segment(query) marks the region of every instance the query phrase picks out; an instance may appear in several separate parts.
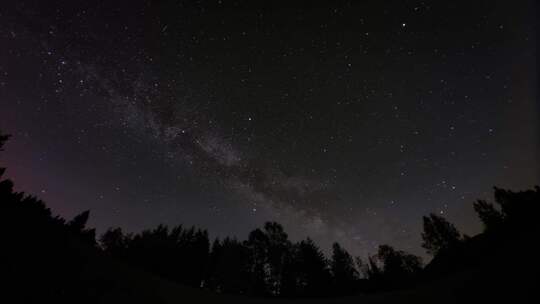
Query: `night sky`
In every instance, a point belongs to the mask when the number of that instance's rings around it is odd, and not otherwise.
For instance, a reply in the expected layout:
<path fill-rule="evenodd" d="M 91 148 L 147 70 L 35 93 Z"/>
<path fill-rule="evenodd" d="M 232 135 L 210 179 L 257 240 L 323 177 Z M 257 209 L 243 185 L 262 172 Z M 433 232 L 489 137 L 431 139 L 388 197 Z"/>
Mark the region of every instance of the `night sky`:
<path fill-rule="evenodd" d="M 536 67 L 535 1 L 138 1 L 8 0 L 0 7 L 0 130 L 13 135 L 0 159 L 18 188 L 40 197 L 58 214 L 69 217 L 90 208 L 92 225 L 102 232 L 109 226 L 119 226 L 131 232 L 153 227 L 160 223 L 194 225 L 208 229 L 212 237 L 230 235 L 244 239 L 249 231 L 269 220 L 281 222 L 294 241 L 310 235 L 325 251 L 337 240 L 357 256 L 375 252 L 375 247 L 385 243 L 420 255 L 421 216 L 432 212 L 443 215 L 464 232 L 474 235 L 481 227 L 471 207 L 476 198 L 491 199 L 493 185 L 522 190 L 540 183 L 539 138 Z"/>

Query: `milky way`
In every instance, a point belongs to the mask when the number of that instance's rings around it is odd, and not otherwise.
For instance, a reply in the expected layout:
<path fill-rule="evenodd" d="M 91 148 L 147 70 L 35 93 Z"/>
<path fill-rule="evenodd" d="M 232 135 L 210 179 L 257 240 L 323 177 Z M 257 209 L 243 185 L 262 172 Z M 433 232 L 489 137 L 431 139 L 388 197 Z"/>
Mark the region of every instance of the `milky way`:
<path fill-rule="evenodd" d="M 269 219 L 281 222 L 294 240 L 311 235 L 326 251 L 332 241 L 339 241 L 356 254 L 366 254 L 384 242 L 419 254 L 421 216 L 433 212 L 445 215 L 467 234 L 479 230 L 470 205 L 477 198 L 489 199 L 492 185 L 523 189 L 538 183 L 538 110 L 536 101 L 535 32 L 531 21 L 534 1 L 504 4 L 487 1 L 440 3 L 421 1 L 338 3 L 322 2 L 255 4 L 248 1 L 121 1 L 112 3 L 87 1 L 8 1 L 0 11 L 0 129 L 15 135 L 1 158 L 18 187 L 44 198 L 54 211 L 66 216 L 91 208 L 92 222 L 100 231 L 112 225 L 136 231 L 163 223 L 172 225 L 182 223 L 208 228 L 213 236 L 235 235 L 240 238 Z"/>

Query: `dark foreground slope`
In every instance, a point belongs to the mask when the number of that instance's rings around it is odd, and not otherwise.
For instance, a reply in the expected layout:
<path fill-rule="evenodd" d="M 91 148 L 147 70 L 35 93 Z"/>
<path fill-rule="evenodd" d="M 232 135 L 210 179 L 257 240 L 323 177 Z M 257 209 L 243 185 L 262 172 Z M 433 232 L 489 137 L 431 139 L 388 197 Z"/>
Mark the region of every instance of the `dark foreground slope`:
<path fill-rule="evenodd" d="M 497 300 L 506 300 L 517 303 L 531 303 L 531 281 L 528 286 L 522 285 L 525 281 L 521 272 L 509 277 L 501 276 L 512 274 L 496 265 L 487 265 L 471 268 L 467 267 L 433 278 L 426 278 L 422 283 L 411 289 L 377 294 L 361 295 L 339 298 L 315 299 L 260 299 L 230 295 L 221 295 L 200 289 L 180 285 L 157 277 L 139 270 L 132 269 L 96 252 L 89 254 L 87 249 L 77 252 L 76 245 L 72 254 L 80 255 L 85 261 L 78 266 L 77 275 L 69 278 L 70 282 L 64 286 L 57 286 L 55 294 L 39 292 L 32 286 L 28 286 L 31 291 L 15 288 L 3 295 L 9 295 L 12 303 L 62 302 L 91 303 L 271 303 L 412 303 L 466 303 L 475 302 L 479 303 L 498 302 Z M 46 275 L 42 278 L 47 280 Z"/>
<path fill-rule="evenodd" d="M 96 272 L 96 268 L 89 267 L 83 274 L 89 278 L 100 278 L 109 283 L 108 288 L 101 290 L 99 295 L 94 298 L 96 303 L 220 303 L 337 303 L 475 303 L 499 302 L 499 300 L 506 300 L 516 303 L 531 303 L 532 299 L 530 291 L 507 287 L 507 280 L 502 281 L 485 273 L 478 269 L 460 271 L 444 277 L 425 282 L 412 289 L 394 292 L 338 298 L 316 299 L 258 299 L 240 296 L 214 294 L 206 291 L 179 285 L 136 271 L 124 268 L 119 265 L 112 265 L 109 269 Z"/>

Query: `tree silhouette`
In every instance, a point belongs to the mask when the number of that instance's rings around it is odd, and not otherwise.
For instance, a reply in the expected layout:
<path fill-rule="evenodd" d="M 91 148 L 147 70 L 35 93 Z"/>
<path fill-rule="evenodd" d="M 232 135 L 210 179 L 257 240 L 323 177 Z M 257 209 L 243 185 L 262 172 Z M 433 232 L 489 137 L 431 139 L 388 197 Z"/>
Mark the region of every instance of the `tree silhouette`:
<path fill-rule="evenodd" d="M 0 221 L 0 237 L 4 246 L 2 252 L 1 266 L 4 279 L 2 298 L 15 300 L 22 303 L 45 302 L 54 301 L 58 303 L 68 302 L 68 299 L 80 299 L 76 302 L 93 303 L 103 290 L 102 282 L 86 280 L 82 274 L 90 259 L 96 252 L 93 230 L 85 228 L 88 213 L 81 214 L 68 223 L 61 217 L 53 216 L 51 210 L 47 208 L 44 202 L 33 196 L 13 190 L 13 181 L 4 178 L 5 168 L 0 168 L 0 213 L 2 217 Z M 0 132 L 0 151 L 9 137 Z"/>
<path fill-rule="evenodd" d="M 209 260 L 208 269 L 208 275 L 206 287 L 221 293 L 227 293 L 246 294 L 249 292 L 250 280 L 250 270 L 247 262 L 249 259 L 249 251 L 247 247 L 236 239 L 232 239 L 227 237 L 221 242 L 217 239 L 213 244 Z"/>
<path fill-rule="evenodd" d="M 90 244 L 93 246 L 96 245 L 95 236 L 95 229 L 87 229 L 85 228 L 91 212 L 87 210 L 76 216 L 69 222 L 67 224 L 70 230 L 78 234 L 83 238 Z"/>
<path fill-rule="evenodd" d="M 164 225 L 160 225 L 150 230 L 145 230 L 138 234 L 132 235 L 125 235 L 120 228 L 110 229 L 103 234 L 100 239 L 103 250 L 114 258 L 124 259 L 130 264 L 155 273 L 172 280 L 196 287 L 200 287 L 204 281 L 209 254 L 209 243 L 207 231 L 193 228 L 185 229 L 180 225 L 170 229 Z"/>
<path fill-rule="evenodd" d="M 484 230 L 491 230 L 498 229 L 502 225 L 504 221 L 504 217 L 503 213 L 497 210 L 494 205 L 487 202 L 483 200 L 479 200 L 473 204 L 474 209 L 484 226 Z"/>
<path fill-rule="evenodd" d="M 461 240 L 461 235 L 454 225 L 449 222 L 443 217 L 431 213 L 429 216 L 423 216 L 423 227 L 422 238 L 423 240 L 422 247 L 426 249 L 429 254 L 435 255 L 442 250 L 446 250 L 455 245 Z"/>
<path fill-rule="evenodd" d="M 3 147 L 4 145 L 10 137 L 10 135 L 8 135 L 2 134 L 0 131 L 0 152 L 3 151 Z"/>
<path fill-rule="evenodd" d="M 116 258 L 123 259 L 127 258 L 126 253 L 127 255 L 127 247 L 131 240 L 131 235 L 124 235 L 124 234 L 121 228 L 109 228 L 106 232 L 102 234 L 99 240 L 103 250 L 111 255 Z"/>
<path fill-rule="evenodd" d="M 310 296 L 317 296 L 328 295 L 329 293 L 328 287 L 331 282 L 331 275 L 328 266 L 328 262 L 321 250 L 309 237 L 296 245 L 295 259 L 296 263 L 297 281 L 297 295 Z"/>
<path fill-rule="evenodd" d="M 372 291 L 398 289 L 410 286 L 415 282 L 422 270 L 422 261 L 420 257 L 413 255 L 401 250 L 397 250 L 388 245 L 380 245 L 376 254 L 368 258 L 368 263 L 364 265 L 358 260 L 358 264 L 362 267 L 366 277 L 369 281 L 368 290 Z"/>
<path fill-rule="evenodd" d="M 514 192 L 494 187 L 495 205 L 481 200 L 475 202 L 473 206 L 484 226 L 484 232 L 471 237 L 466 237 L 456 242 L 458 233 L 453 229 L 449 229 L 453 233 L 447 233 L 452 236 L 446 246 L 437 246 L 445 249 L 436 251 L 433 259 L 423 270 L 424 280 L 432 281 L 433 279 L 454 276 L 460 278 L 463 282 L 459 292 L 468 301 L 475 301 L 484 303 L 495 302 L 531 302 L 531 296 L 536 294 L 535 277 L 540 266 L 533 246 L 540 230 L 537 218 L 540 205 L 540 188 L 536 187 L 532 190 Z M 514 261 L 519 261 L 519 266 Z"/>
<path fill-rule="evenodd" d="M 383 266 L 383 274 L 387 277 L 389 281 L 396 282 L 404 282 L 408 279 L 410 279 L 422 269 L 422 263 L 420 258 L 418 257 L 400 250 L 396 250 L 392 247 L 388 245 L 381 245 L 378 250 L 377 257 L 381 262 Z"/>
<path fill-rule="evenodd" d="M 331 272 L 332 273 L 335 292 L 338 294 L 349 294 L 353 292 L 358 279 L 359 275 L 354 263 L 352 256 L 342 247 L 336 242 L 332 247 Z"/>
<path fill-rule="evenodd" d="M 268 282 L 271 294 L 278 295 L 281 293 L 283 269 L 284 270 L 285 261 L 290 253 L 291 244 L 288 239 L 288 237 L 281 225 L 275 222 L 267 222 L 264 226 L 264 231 L 266 235 L 267 245 L 267 258 L 269 274 Z"/>
<path fill-rule="evenodd" d="M 366 277 L 370 280 L 379 283 L 383 275 L 383 271 L 377 263 L 377 256 L 371 256 L 369 257 L 368 258 L 368 262 L 365 267 L 366 271 L 365 269 Z"/>
<path fill-rule="evenodd" d="M 250 267 L 249 271 L 250 271 L 251 280 L 250 294 L 265 295 L 269 293 L 268 282 L 268 269 L 267 265 L 268 257 L 268 248 L 267 246 L 268 242 L 267 235 L 260 229 L 256 229 L 249 233 L 248 239 L 245 243 L 249 251 L 249 258 L 248 263 Z"/>
<path fill-rule="evenodd" d="M 537 215 L 540 208 L 540 187 L 535 186 L 534 190 L 520 191 L 516 192 L 509 190 L 501 189 L 494 186 L 494 193 L 495 201 L 500 207 L 500 221 L 511 229 L 520 229 L 524 231 L 531 230 L 538 230 Z"/>

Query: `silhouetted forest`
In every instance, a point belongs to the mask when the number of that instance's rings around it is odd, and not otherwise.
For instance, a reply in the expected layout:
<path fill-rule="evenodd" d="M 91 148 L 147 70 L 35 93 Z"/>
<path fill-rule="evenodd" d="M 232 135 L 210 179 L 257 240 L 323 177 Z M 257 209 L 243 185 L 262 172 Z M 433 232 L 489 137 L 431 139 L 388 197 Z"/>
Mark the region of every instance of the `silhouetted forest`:
<path fill-rule="evenodd" d="M 2 214 L 2 272 L 6 296 L 16 298 L 22 303 L 54 300 L 58 303 L 67 302 L 96 302 L 102 295 L 120 288 L 114 280 L 108 278 L 107 269 L 112 263 L 135 269 L 172 281 L 217 293 L 236 294 L 274 298 L 348 296 L 363 293 L 388 292 L 403 289 L 413 289 L 445 277 L 462 276 L 472 283 L 455 291 L 457 299 L 468 297 L 483 301 L 516 292 L 526 299 L 532 294 L 533 280 L 528 280 L 539 273 L 535 246 L 538 233 L 538 208 L 540 201 L 540 188 L 518 192 L 494 188 L 495 204 L 480 200 L 474 203 L 474 209 L 484 226 L 484 232 L 472 237 L 463 235 L 443 217 L 433 214 L 423 217 L 422 247 L 434 258 L 424 267 L 421 258 L 387 245 L 381 245 L 376 253 L 365 259 L 354 257 L 338 243 L 333 244 L 331 256 L 327 257 L 314 241 L 308 238 L 297 242 L 291 241 L 281 225 L 274 222 L 267 222 L 262 228 L 253 230 L 245 240 L 229 238 L 210 240 L 207 231 L 193 227 L 159 225 L 155 228 L 137 233 L 126 233 L 120 228 L 111 228 L 96 239 L 95 230 L 85 227 L 90 214 L 87 210 L 70 220 L 53 215 L 43 202 L 34 196 L 14 191 L 12 181 L 1 178 L 5 171 L 4 167 L 0 171 L 0 199 Z M 0 133 L 0 150 L 9 137 Z"/>

